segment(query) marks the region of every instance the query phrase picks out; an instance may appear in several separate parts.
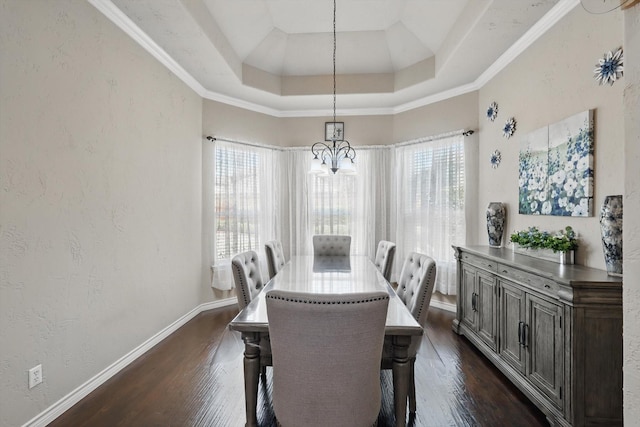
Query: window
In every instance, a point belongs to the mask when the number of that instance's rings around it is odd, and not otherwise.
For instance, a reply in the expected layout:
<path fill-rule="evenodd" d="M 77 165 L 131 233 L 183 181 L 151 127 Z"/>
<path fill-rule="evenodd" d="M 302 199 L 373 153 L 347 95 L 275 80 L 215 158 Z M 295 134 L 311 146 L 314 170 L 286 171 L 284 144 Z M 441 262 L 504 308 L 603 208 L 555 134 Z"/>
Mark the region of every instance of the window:
<path fill-rule="evenodd" d="M 436 289 L 446 294 L 455 294 L 455 281 L 451 276 L 455 274 L 455 262 L 451 245 L 456 244 L 464 244 L 466 235 L 465 218 L 465 177 L 464 136 L 458 135 L 396 148 L 396 202 L 397 257 L 402 260 L 412 251 L 424 253 L 434 258 L 438 266 Z"/>

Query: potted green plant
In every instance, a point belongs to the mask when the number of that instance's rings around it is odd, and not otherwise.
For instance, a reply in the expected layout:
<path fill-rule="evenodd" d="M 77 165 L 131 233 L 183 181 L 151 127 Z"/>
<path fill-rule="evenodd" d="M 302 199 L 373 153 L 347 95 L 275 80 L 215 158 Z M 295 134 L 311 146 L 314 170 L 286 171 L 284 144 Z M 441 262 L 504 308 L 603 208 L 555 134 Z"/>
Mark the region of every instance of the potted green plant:
<path fill-rule="evenodd" d="M 517 231 L 511 234 L 510 239 L 513 244 L 513 251 L 531 256 L 550 260 L 564 264 L 574 264 L 575 251 L 578 247 L 578 237 L 572 227 L 568 226 L 562 230 L 553 233 L 546 231 L 541 231 L 536 227 L 530 227 L 526 230 L 521 231 Z"/>

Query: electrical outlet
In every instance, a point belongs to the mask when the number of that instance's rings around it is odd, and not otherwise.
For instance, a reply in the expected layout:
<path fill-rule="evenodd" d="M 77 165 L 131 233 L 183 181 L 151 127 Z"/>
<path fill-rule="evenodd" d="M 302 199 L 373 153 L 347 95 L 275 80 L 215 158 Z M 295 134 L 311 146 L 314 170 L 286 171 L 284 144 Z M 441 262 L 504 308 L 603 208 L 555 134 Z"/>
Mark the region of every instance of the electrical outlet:
<path fill-rule="evenodd" d="M 42 372 L 42 365 L 40 364 L 28 370 L 29 375 L 28 380 L 29 378 L 29 389 L 30 389 L 41 383 L 43 381 Z"/>

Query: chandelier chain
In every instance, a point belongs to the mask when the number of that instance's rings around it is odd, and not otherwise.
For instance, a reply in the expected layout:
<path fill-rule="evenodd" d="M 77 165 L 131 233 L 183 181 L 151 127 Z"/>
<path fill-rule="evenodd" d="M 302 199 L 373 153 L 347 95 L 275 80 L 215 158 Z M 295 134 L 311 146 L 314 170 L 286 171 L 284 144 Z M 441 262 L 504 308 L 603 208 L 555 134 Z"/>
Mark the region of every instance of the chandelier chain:
<path fill-rule="evenodd" d="M 336 44 L 337 46 L 336 39 L 336 0 L 334 0 L 333 17 L 333 122 L 336 123 Z M 334 141 L 336 137 L 336 130 L 334 125 L 333 135 Z"/>

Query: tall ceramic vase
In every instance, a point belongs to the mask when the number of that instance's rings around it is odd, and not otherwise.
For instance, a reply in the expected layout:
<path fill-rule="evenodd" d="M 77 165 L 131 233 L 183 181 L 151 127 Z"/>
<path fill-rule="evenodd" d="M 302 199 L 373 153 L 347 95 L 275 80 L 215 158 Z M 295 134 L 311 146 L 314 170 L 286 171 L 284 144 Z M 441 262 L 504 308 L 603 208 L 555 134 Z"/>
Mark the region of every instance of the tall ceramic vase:
<path fill-rule="evenodd" d="M 623 199 L 622 195 L 606 196 L 601 208 L 600 215 L 600 221 L 602 242 L 605 261 L 608 274 L 615 276 L 622 276 L 623 270 L 623 237 L 622 233 L 623 217 Z"/>
<path fill-rule="evenodd" d="M 488 206 L 486 214 L 487 220 L 487 229 L 489 241 L 489 246 L 494 247 L 501 247 L 505 221 L 506 217 L 506 210 L 505 205 L 501 202 L 490 202 Z"/>

